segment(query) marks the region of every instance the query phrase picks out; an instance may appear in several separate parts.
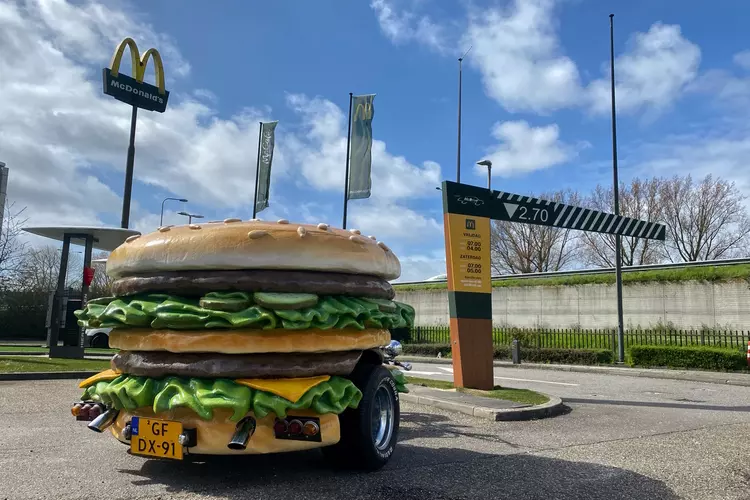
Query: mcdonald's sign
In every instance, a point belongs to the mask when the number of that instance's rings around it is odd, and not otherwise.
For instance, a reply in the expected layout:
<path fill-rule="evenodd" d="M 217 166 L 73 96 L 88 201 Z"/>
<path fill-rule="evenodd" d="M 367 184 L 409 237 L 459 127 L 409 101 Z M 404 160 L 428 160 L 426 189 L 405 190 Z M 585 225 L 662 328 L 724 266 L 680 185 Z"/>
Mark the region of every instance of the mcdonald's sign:
<path fill-rule="evenodd" d="M 104 93 L 133 106 L 152 111 L 165 112 L 169 94 L 165 88 L 164 71 L 162 59 L 158 51 L 153 48 L 148 49 L 141 58 L 136 42 L 131 38 L 125 38 L 116 48 L 109 68 L 103 68 L 103 83 Z M 120 65 L 126 46 L 130 51 L 132 66 L 132 77 L 120 73 Z M 154 69 L 156 86 L 144 82 L 146 67 L 152 58 Z"/>

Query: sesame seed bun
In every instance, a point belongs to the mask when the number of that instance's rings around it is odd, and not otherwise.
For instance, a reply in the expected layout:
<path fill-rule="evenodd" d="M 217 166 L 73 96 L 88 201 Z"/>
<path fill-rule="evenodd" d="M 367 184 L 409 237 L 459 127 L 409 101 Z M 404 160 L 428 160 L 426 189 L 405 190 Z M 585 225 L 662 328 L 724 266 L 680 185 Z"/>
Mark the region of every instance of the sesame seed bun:
<path fill-rule="evenodd" d="M 107 261 L 107 274 L 114 278 L 169 271 L 268 269 L 320 271 L 370 275 L 389 280 L 398 278 L 401 272 L 399 258 L 382 242 L 378 242 L 374 236 L 365 236 L 355 229 L 347 230 L 332 228 L 325 224 L 295 224 L 282 219 L 276 222 L 253 220 L 226 219 L 222 222 L 163 227 L 149 234 L 132 236 L 112 252 Z"/>

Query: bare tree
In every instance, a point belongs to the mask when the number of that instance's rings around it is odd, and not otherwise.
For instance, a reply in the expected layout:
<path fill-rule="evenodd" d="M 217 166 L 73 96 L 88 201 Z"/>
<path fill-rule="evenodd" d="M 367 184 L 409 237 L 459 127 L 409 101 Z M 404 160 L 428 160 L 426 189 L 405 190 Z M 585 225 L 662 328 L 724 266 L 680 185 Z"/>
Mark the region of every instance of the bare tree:
<path fill-rule="evenodd" d="M 635 177 L 629 185 L 621 182 L 619 191 L 620 215 L 650 222 L 661 221 L 663 209 L 660 199 L 660 192 L 663 181 L 657 177 L 645 181 Z M 616 235 L 586 232 L 581 236 L 585 264 L 601 267 L 615 267 Z M 621 246 L 622 264 L 626 266 L 654 264 L 663 260 L 663 244 L 654 240 L 629 237 L 621 237 Z M 614 191 L 612 187 L 604 187 L 599 184 L 585 202 L 586 207 L 605 212 L 614 213 Z"/>
<path fill-rule="evenodd" d="M 516 274 L 562 270 L 578 259 L 579 245 L 579 235 L 573 230 L 502 221 L 492 221 L 491 246 L 492 265 L 495 272 Z M 545 199 L 575 205 L 580 203 L 578 193 L 569 190 L 539 195 Z"/>
<path fill-rule="evenodd" d="M 665 256 L 671 261 L 696 261 L 735 257 L 747 255 L 746 245 L 750 231 L 750 220 L 744 203 L 745 199 L 733 183 L 708 175 L 700 183 L 694 186 L 692 176 L 682 177 L 675 177 L 663 184 L 661 191 L 661 200 L 664 207 L 664 220 L 668 227 L 667 241 Z"/>
<path fill-rule="evenodd" d="M 23 215 L 25 207 L 19 210 L 14 209 L 15 203 L 6 203 L 0 236 L 0 290 L 7 290 L 9 286 L 13 283 L 20 266 L 23 260 L 25 248 L 25 243 L 21 241 L 19 237 L 27 220 Z"/>
<path fill-rule="evenodd" d="M 30 248 L 25 253 L 18 272 L 18 288 L 23 290 L 39 292 L 48 292 L 56 289 L 61 261 L 61 250 L 52 246 L 47 246 L 36 248 Z M 69 287 L 77 288 L 81 286 L 82 274 L 82 260 L 79 254 L 70 252 L 68 262 L 68 271 L 65 284 Z"/>

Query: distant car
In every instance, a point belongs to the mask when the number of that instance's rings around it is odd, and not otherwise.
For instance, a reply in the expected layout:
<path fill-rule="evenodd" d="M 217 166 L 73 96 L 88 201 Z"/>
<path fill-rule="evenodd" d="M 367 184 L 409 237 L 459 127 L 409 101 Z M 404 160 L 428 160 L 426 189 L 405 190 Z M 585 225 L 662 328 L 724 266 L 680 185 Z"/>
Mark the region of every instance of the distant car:
<path fill-rule="evenodd" d="M 86 329 L 86 346 L 96 348 L 109 348 L 109 334 L 112 328 L 96 328 L 92 329 Z"/>

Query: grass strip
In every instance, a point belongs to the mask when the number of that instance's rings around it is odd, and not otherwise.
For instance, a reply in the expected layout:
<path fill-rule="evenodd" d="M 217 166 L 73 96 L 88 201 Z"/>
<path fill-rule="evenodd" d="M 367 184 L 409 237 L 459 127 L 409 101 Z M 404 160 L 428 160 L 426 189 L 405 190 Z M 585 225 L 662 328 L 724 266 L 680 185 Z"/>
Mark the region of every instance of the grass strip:
<path fill-rule="evenodd" d="M 98 360 L 76 359 L 36 357 L 18 356 L 0 356 L 0 373 L 46 372 L 83 371 L 99 371 L 104 370 L 110 367 L 110 360 Z"/>
<path fill-rule="evenodd" d="M 49 352 L 49 348 L 36 346 L 25 346 L 11 345 L 5 346 L 0 343 L 0 351 L 5 352 L 39 353 L 40 354 Z M 110 354 L 114 355 L 117 351 L 116 349 L 96 348 L 85 348 L 85 353 L 90 354 Z"/>
<path fill-rule="evenodd" d="M 623 270 L 622 277 L 623 284 L 636 284 L 654 282 L 704 281 L 712 282 L 732 281 L 750 278 L 750 265 L 746 264 L 723 266 L 713 266 L 643 271 L 631 271 Z M 510 278 L 491 282 L 493 287 L 566 286 L 597 284 L 615 284 L 615 272 L 600 274 L 589 274 L 554 277 L 516 279 Z M 440 283 L 428 283 L 408 285 L 392 285 L 397 292 L 402 292 L 422 290 L 435 290 L 446 289 L 447 285 L 444 281 Z"/>
<path fill-rule="evenodd" d="M 452 390 L 482 397 L 487 397 L 528 404 L 537 405 L 548 402 L 549 398 L 537 392 L 525 389 L 517 389 L 495 386 L 493 390 L 487 391 L 464 388 L 455 388 L 453 382 L 411 377 L 406 377 L 409 384 L 439 389 Z"/>

